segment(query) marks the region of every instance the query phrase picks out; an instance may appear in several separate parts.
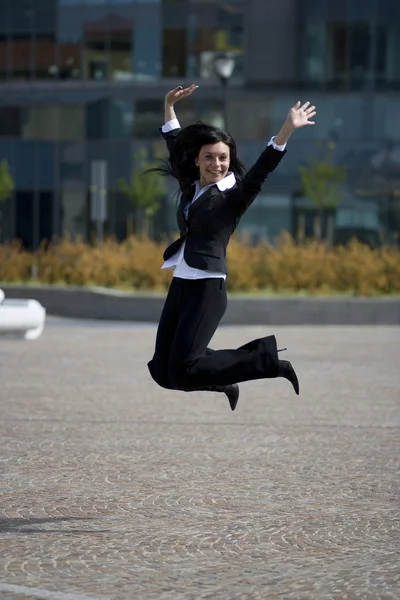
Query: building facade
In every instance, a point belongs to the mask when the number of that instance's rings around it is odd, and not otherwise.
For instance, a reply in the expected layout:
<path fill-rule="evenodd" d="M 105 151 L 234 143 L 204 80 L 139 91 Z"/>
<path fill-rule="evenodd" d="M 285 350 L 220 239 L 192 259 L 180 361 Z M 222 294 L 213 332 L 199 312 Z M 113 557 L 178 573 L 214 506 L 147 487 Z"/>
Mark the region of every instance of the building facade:
<path fill-rule="evenodd" d="M 300 194 L 299 167 L 310 157 L 318 155 L 327 143 L 334 151 L 336 160 L 347 166 L 348 178 L 335 214 L 337 240 L 344 240 L 354 234 L 372 243 L 399 231 L 400 161 L 400 0 L 167 0 L 0 0 L 0 160 L 7 160 L 16 187 L 12 197 L 1 204 L 1 240 L 19 237 L 28 249 L 55 235 L 90 236 L 92 231 L 90 204 L 91 168 L 96 159 L 107 164 L 107 217 L 104 231 L 122 239 L 129 229 L 130 203 L 119 190 L 119 180 L 129 180 L 137 152 L 145 148 L 152 157 L 166 154 L 157 131 L 163 120 L 163 97 L 174 86 L 199 83 L 199 91 L 176 108 L 183 125 L 199 119 L 222 126 L 225 120 L 220 84 L 213 71 L 215 53 L 228 52 L 235 57 L 235 69 L 228 86 L 227 125 L 236 139 L 242 159 L 248 167 L 285 119 L 288 110 L 296 100 L 310 100 L 318 106 L 317 126 L 304 128 L 293 136 L 286 157 L 240 225 L 255 238 L 274 238 L 283 229 L 296 232 L 300 223 L 311 234 L 314 206 Z M 166 188 L 166 198 L 154 222 L 154 235 L 174 232 L 174 187 L 171 181 Z"/>

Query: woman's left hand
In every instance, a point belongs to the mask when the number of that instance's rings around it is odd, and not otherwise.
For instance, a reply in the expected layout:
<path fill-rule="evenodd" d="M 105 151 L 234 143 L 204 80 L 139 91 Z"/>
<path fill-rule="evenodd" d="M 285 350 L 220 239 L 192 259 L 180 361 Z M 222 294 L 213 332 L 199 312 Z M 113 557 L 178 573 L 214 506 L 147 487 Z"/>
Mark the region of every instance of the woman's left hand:
<path fill-rule="evenodd" d="M 290 109 L 287 118 L 287 124 L 293 129 L 297 129 L 302 127 L 306 125 L 315 125 L 315 121 L 310 121 L 310 119 L 316 115 L 315 106 L 310 106 L 310 102 L 307 102 L 301 106 L 300 100 Z"/>

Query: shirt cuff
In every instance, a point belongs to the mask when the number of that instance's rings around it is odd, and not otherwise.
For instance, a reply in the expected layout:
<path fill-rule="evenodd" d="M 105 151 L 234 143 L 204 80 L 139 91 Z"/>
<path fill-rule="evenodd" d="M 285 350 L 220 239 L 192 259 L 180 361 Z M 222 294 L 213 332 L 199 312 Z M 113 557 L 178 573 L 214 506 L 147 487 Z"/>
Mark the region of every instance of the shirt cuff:
<path fill-rule="evenodd" d="M 180 128 L 180 124 L 178 120 L 179 119 L 173 119 L 169 121 L 162 126 L 161 131 L 164 133 L 166 133 L 175 129 Z"/>
<path fill-rule="evenodd" d="M 272 145 L 276 150 L 280 151 L 284 151 L 286 148 L 286 143 L 282 145 L 279 145 L 275 143 L 275 136 L 273 136 L 270 140 L 267 146 Z"/>

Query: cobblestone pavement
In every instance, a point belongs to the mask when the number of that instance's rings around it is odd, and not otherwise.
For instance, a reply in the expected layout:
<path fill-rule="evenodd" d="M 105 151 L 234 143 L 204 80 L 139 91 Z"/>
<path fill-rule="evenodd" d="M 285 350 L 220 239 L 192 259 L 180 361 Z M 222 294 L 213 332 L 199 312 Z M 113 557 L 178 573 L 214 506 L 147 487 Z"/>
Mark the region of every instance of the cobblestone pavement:
<path fill-rule="evenodd" d="M 0 599 L 48 598 L 52 600 L 160 600 L 201 599 L 392 600 L 400 597 L 399 515 L 400 327 L 275 327 L 279 346 L 287 346 L 286 358 L 291 359 L 300 377 L 301 395 L 297 397 L 285 379 L 242 383 L 238 409 L 232 414 L 225 396 L 213 393 L 178 393 L 158 388 L 148 376 L 146 364 L 153 351 L 155 325 L 106 324 L 49 319 L 43 336 L 35 342 L 0 340 L 0 399 L 2 430 L 0 441 L 1 496 L 0 501 Z M 225 327 L 216 332 L 213 347 L 234 347 L 271 332 L 268 327 Z"/>

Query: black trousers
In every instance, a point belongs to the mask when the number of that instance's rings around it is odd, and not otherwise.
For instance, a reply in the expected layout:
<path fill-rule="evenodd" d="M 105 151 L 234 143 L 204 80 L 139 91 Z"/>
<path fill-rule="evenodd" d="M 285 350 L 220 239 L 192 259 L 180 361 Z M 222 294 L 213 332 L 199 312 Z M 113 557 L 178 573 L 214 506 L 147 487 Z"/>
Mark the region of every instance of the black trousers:
<path fill-rule="evenodd" d="M 148 364 L 150 374 L 159 385 L 168 389 L 179 389 L 189 391 L 205 389 L 209 386 L 222 386 L 248 380 L 276 377 L 278 370 L 278 357 L 275 336 L 269 336 L 254 340 L 236 349 L 211 350 L 208 346 L 227 307 L 226 283 L 222 278 L 190 280 L 173 277 L 159 323 L 153 359 Z"/>

